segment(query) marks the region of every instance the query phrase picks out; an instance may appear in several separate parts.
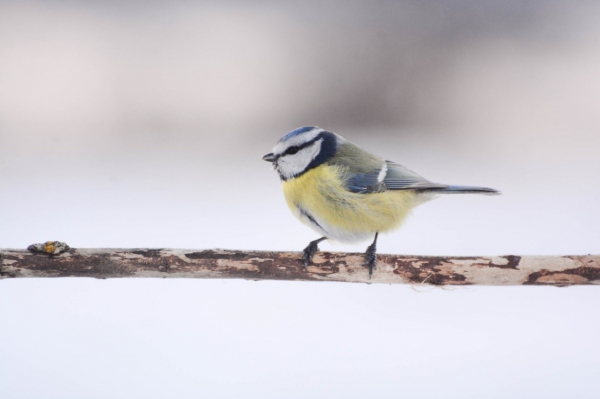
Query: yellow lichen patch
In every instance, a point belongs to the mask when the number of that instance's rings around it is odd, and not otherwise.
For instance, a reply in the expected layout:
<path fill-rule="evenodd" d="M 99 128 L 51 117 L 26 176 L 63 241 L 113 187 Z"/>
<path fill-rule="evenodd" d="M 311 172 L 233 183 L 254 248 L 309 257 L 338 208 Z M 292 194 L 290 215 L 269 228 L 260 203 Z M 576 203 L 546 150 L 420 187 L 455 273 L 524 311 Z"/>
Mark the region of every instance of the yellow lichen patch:
<path fill-rule="evenodd" d="M 70 247 L 65 243 L 58 241 L 48 241 L 44 243 L 39 243 L 33 244 L 27 247 L 30 252 L 51 255 L 59 255 L 66 252 L 70 250 Z"/>
<path fill-rule="evenodd" d="M 53 254 L 56 248 L 55 247 L 55 242 L 53 241 L 49 241 L 45 243 L 44 244 L 44 250 L 46 253 Z"/>

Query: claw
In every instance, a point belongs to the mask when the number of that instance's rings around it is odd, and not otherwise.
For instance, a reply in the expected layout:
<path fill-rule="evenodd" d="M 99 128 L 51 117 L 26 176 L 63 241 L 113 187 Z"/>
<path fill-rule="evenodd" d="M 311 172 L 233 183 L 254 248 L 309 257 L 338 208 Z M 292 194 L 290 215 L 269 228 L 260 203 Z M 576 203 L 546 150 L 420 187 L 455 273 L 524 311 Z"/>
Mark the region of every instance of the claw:
<path fill-rule="evenodd" d="M 376 233 L 375 238 L 373 242 L 367 249 L 365 253 L 365 258 L 366 262 L 364 265 L 369 267 L 369 279 L 371 279 L 374 270 L 376 270 L 377 266 L 376 244 L 378 236 L 378 233 Z"/>
<path fill-rule="evenodd" d="M 311 242 L 303 251 L 303 259 L 304 267 L 307 268 L 310 262 L 311 263 L 312 263 L 314 254 L 319 251 L 318 244 Z"/>
<path fill-rule="evenodd" d="M 369 266 L 369 278 L 371 278 L 374 270 L 376 270 L 377 266 L 377 261 L 376 248 L 374 245 L 370 245 L 372 246 L 369 246 L 365 254 L 365 259 L 366 261 L 365 266 Z"/>
<path fill-rule="evenodd" d="M 326 239 L 325 237 L 324 237 L 317 240 L 310 242 L 308 246 L 303 250 L 303 261 L 305 269 L 308 267 L 309 263 L 312 263 L 314 254 L 318 252 L 319 250 L 318 243 Z"/>

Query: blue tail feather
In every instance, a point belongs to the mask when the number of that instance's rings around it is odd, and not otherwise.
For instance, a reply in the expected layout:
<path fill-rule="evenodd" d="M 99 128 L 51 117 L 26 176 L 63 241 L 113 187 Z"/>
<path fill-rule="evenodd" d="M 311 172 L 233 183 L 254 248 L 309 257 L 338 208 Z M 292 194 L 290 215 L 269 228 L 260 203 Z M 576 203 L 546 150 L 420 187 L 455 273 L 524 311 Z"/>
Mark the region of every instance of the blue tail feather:
<path fill-rule="evenodd" d="M 427 191 L 432 191 L 437 193 L 448 194 L 466 194 L 471 193 L 478 194 L 497 195 L 501 193 L 499 191 L 491 188 L 470 186 L 465 186 L 451 185 L 444 188 L 429 190 Z"/>

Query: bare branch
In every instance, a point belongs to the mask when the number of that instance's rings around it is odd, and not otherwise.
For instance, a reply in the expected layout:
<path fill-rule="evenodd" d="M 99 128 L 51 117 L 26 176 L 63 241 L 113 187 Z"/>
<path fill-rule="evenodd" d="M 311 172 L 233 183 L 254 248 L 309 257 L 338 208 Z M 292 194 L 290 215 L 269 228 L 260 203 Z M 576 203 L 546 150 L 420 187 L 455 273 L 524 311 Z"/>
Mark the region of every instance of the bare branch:
<path fill-rule="evenodd" d="M 279 252 L 216 250 L 144 249 L 70 249 L 64 243 L 64 247 L 47 243 L 36 249 L 30 246 L 30 250 L 0 250 L 1 267 L 0 278 L 47 277 L 78 277 L 111 278 L 126 277 L 189 278 L 239 278 L 253 280 L 283 280 L 326 281 L 401 284 L 453 285 L 552 285 L 561 286 L 591 284 L 600 284 L 600 255 L 570 256 L 525 256 L 471 257 L 448 257 L 397 255 L 378 255 L 378 269 L 370 280 L 365 266 L 363 254 L 351 253 L 347 254 L 320 252 L 315 255 L 314 264 L 304 269 L 298 252 Z"/>

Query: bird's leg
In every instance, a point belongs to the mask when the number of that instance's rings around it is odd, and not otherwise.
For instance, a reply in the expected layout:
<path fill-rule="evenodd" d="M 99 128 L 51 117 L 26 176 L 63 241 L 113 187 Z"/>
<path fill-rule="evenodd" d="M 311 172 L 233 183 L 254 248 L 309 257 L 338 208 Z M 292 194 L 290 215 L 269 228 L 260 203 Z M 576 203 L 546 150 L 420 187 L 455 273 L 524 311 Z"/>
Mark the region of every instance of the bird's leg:
<path fill-rule="evenodd" d="M 369 268 L 369 277 L 370 279 L 373 273 L 374 272 L 372 271 L 376 269 L 377 258 L 376 251 L 376 244 L 378 236 L 378 232 L 377 232 L 374 239 L 373 243 L 367 248 L 365 255 L 366 264 Z"/>
<path fill-rule="evenodd" d="M 303 251 L 303 261 L 305 268 L 307 268 L 310 261 L 311 262 L 312 262 L 313 256 L 315 253 L 319 251 L 318 244 L 322 241 L 326 240 L 328 238 L 326 237 L 322 237 L 322 238 L 312 241 L 309 244 Z"/>

